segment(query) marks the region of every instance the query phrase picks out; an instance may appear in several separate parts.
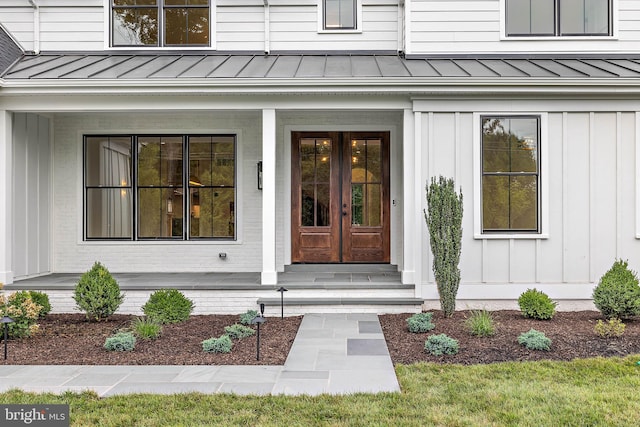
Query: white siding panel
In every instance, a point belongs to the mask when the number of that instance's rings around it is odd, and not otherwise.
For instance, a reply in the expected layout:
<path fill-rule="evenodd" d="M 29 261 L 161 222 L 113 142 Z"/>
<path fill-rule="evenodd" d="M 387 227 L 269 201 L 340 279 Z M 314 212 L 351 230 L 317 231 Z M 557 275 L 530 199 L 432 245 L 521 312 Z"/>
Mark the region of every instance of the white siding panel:
<path fill-rule="evenodd" d="M 12 35 L 21 45 L 24 50 L 33 50 L 33 37 L 34 33 L 33 24 L 33 13 L 31 7 L 27 8 L 0 8 L 0 22 Z"/>
<path fill-rule="evenodd" d="M 563 129 L 562 114 L 554 113 L 548 115 L 548 150 L 549 168 L 542 173 L 541 180 L 549 180 L 549 194 L 547 199 L 549 206 L 549 222 L 548 226 L 549 238 L 539 241 L 539 249 L 536 275 L 539 282 L 546 283 L 557 283 L 562 282 L 563 272 L 562 273 L 563 245 L 563 185 L 564 177 L 563 170 L 564 166 L 563 151 Z"/>
<path fill-rule="evenodd" d="M 635 120 L 635 114 L 631 113 L 623 113 L 620 135 L 621 150 L 618 154 L 618 179 L 619 187 L 617 193 L 618 201 L 619 219 L 618 236 L 619 236 L 617 257 L 624 259 L 628 259 L 634 269 L 640 269 L 640 252 L 638 249 L 638 242 L 635 238 L 635 203 L 634 196 L 636 192 L 636 188 L 640 183 L 637 183 L 634 178 L 636 176 L 635 163 L 636 152 L 640 147 L 635 147 L 635 135 L 636 131 Z"/>
<path fill-rule="evenodd" d="M 14 195 L 13 214 L 14 222 L 13 249 L 14 277 L 21 278 L 50 272 L 49 264 L 50 238 L 50 188 L 49 163 L 50 159 L 49 142 L 49 121 L 44 117 L 33 114 L 15 113 L 13 124 L 14 158 Z"/>
<path fill-rule="evenodd" d="M 596 281 L 611 265 L 615 259 L 617 243 L 617 220 L 616 207 L 617 181 L 616 177 L 617 171 L 617 138 L 616 113 L 596 113 L 594 117 L 595 121 L 593 144 L 592 148 L 594 156 L 592 160 L 593 167 L 591 179 L 592 191 L 592 214 L 591 218 L 593 234 L 591 240 L 591 250 L 593 255 L 591 262 L 592 281 Z"/>
<path fill-rule="evenodd" d="M 536 281 L 536 271 L 537 257 L 536 248 L 537 242 L 534 240 L 518 240 L 514 239 L 509 241 L 510 244 L 509 269 L 510 274 L 509 283 L 532 283 Z"/>
<path fill-rule="evenodd" d="M 483 272 L 484 282 L 493 283 L 509 283 L 510 279 L 510 250 L 511 246 L 509 240 L 485 240 L 484 243 L 483 259 L 487 259 L 484 265 L 486 269 Z"/>
<path fill-rule="evenodd" d="M 41 50 L 101 50 L 104 46 L 104 26 L 109 24 L 104 22 L 104 13 L 102 7 L 47 7 L 40 9 L 40 30 Z"/>
<path fill-rule="evenodd" d="M 566 149 L 567 157 L 567 169 L 563 172 L 566 183 L 565 204 L 566 210 L 564 214 L 566 218 L 564 231 L 564 282 L 589 282 L 590 246 L 590 199 L 589 195 L 590 179 L 590 150 L 589 145 L 590 137 L 589 132 L 590 126 L 588 113 L 577 113 L 567 115 L 567 145 Z"/>

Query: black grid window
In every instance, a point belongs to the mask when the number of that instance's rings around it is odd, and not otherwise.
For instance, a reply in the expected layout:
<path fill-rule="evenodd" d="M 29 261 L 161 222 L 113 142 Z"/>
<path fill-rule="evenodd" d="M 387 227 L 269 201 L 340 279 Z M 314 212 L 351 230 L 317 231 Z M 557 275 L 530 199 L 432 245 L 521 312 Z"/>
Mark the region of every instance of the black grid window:
<path fill-rule="evenodd" d="M 540 116 L 481 116 L 482 134 L 482 195 L 482 232 L 522 232 L 539 233 L 540 226 Z"/>
<path fill-rule="evenodd" d="M 124 135 L 120 136 L 84 136 L 84 184 L 85 240 L 186 240 L 209 239 L 234 240 L 236 236 L 236 135 Z"/>

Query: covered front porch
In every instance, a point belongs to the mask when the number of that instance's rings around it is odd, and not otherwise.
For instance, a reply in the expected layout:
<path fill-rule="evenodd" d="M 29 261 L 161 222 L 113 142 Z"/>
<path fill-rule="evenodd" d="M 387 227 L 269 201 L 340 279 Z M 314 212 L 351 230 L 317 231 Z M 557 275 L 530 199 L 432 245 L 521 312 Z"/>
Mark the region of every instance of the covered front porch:
<path fill-rule="evenodd" d="M 335 264 L 331 265 L 293 265 L 278 273 L 278 285 L 261 285 L 261 272 L 211 273 L 112 273 L 125 295 L 125 300 L 118 312 L 125 314 L 142 314 L 141 307 L 156 289 L 177 288 L 195 303 L 194 314 L 236 314 L 251 310 L 259 310 L 259 304 L 265 304 L 265 315 L 273 316 L 281 314 L 281 300 L 284 304 L 284 316 L 297 315 L 312 312 L 361 312 L 382 313 L 415 312 L 421 310 L 423 301 L 414 297 L 414 285 L 401 284 L 401 278 L 396 266 L 381 264 Z M 54 313 L 74 312 L 73 291 L 80 277 L 81 273 L 54 273 L 47 275 L 21 280 L 6 286 L 5 290 L 9 292 L 17 290 L 41 290 L 49 295 Z M 281 296 L 280 288 L 286 289 Z"/>

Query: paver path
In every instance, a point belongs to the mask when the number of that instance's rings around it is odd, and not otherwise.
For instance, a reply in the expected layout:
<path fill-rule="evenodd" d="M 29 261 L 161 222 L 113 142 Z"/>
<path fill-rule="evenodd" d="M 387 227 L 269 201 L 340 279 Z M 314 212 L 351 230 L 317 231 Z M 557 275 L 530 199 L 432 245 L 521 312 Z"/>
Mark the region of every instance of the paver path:
<path fill-rule="evenodd" d="M 345 394 L 357 392 L 399 392 L 399 386 L 377 315 L 373 314 L 306 314 L 303 319 L 284 366 L 52 366 L 10 365 L 0 366 L 0 392 L 13 388 L 19 388 L 26 391 L 59 393 L 67 390 L 78 391 L 90 389 L 102 396 L 132 393 L 148 393 L 167 394 L 193 392 L 210 393 L 313 395 L 325 393 L 334 394 Z"/>

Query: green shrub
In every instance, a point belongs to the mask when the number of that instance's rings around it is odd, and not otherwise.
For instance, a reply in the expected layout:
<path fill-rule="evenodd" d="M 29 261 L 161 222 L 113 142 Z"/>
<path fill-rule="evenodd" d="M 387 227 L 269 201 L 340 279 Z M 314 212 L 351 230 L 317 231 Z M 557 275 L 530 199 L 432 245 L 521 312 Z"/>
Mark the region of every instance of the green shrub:
<path fill-rule="evenodd" d="M 224 328 L 226 335 L 233 339 L 241 339 L 255 334 L 255 330 L 247 326 L 240 324 L 233 324 L 235 325 L 228 326 Z"/>
<path fill-rule="evenodd" d="M 606 319 L 618 318 L 619 319 L 627 319 L 640 314 L 640 288 L 638 278 L 635 272 L 629 269 L 627 261 L 616 260 L 613 265 L 601 278 L 593 293 L 594 304 Z"/>
<path fill-rule="evenodd" d="M 406 319 L 408 326 L 408 330 L 413 333 L 424 333 L 429 331 L 435 328 L 435 324 L 432 321 L 432 313 L 417 313 Z"/>
<path fill-rule="evenodd" d="M 41 306 L 41 310 L 39 316 L 41 319 L 51 312 L 51 307 L 48 295 L 45 293 L 37 291 L 29 291 L 32 300 L 37 304 Z"/>
<path fill-rule="evenodd" d="M 159 324 L 148 318 L 141 318 L 139 317 L 132 321 L 131 327 L 133 331 L 136 336 L 142 339 L 155 339 L 159 337 L 161 333 L 162 329 L 162 325 Z"/>
<path fill-rule="evenodd" d="M 431 354 L 436 356 L 447 355 L 453 355 L 457 354 L 459 349 L 459 345 L 458 341 L 444 334 L 439 335 L 433 335 L 428 338 L 425 342 L 424 349 Z"/>
<path fill-rule="evenodd" d="M 463 205 L 463 197 L 461 191 L 456 193 L 453 180 L 440 176 L 437 183 L 435 177 L 431 177 L 431 184 L 426 186 L 427 209 L 424 213 L 429 232 L 430 244 L 433 255 L 433 262 L 432 269 L 434 273 L 440 300 L 440 304 L 445 316 L 450 317 L 455 310 L 456 298 L 460 280 L 460 270 L 458 266 L 461 252 Z"/>
<path fill-rule="evenodd" d="M 258 311 L 254 310 L 248 310 L 248 311 L 240 315 L 240 323 L 244 325 L 250 325 L 252 320 L 258 315 Z"/>
<path fill-rule="evenodd" d="M 104 348 L 109 351 L 131 351 L 134 349 L 136 340 L 134 335 L 130 332 L 120 332 L 108 338 L 105 341 Z"/>
<path fill-rule="evenodd" d="M 599 319 L 596 323 L 594 330 L 596 334 L 602 337 L 608 338 L 615 337 L 621 337 L 624 333 L 626 326 L 620 319 L 613 318 L 605 322 Z"/>
<path fill-rule="evenodd" d="M 229 336 L 223 335 L 218 338 L 211 338 L 206 340 L 202 342 L 203 351 L 213 353 L 227 353 L 231 352 L 232 346 L 232 342 Z"/>
<path fill-rule="evenodd" d="M 160 324 L 177 323 L 182 322 L 187 320 L 193 310 L 194 306 L 193 302 L 187 298 L 179 291 L 175 289 L 164 289 L 153 292 L 149 299 L 142 308 L 145 315 L 153 321 Z"/>
<path fill-rule="evenodd" d="M 542 320 L 546 320 L 550 319 L 554 316 L 557 304 L 557 303 L 550 299 L 544 292 L 533 289 L 529 289 L 521 294 L 518 300 L 519 307 L 524 317 Z"/>
<path fill-rule="evenodd" d="M 529 331 L 521 334 L 518 338 L 518 343 L 525 346 L 527 349 L 536 350 L 540 350 L 549 351 L 552 341 L 542 332 L 532 329 Z"/>
<path fill-rule="evenodd" d="M 465 325 L 468 329 L 471 334 L 477 336 L 484 337 L 493 336 L 495 333 L 495 328 L 493 318 L 491 312 L 484 310 L 475 310 L 477 311 L 472 311 L 470 317 L 465 320 Z"/>
<path fill-rule="evenodd" d="M 73 297 L 78 307 L 85 312 L 88 319 L 93 319 L 97 321 L 105 319 L 113 314 L 119 307 L 124 299 L 124 294 L 121 293 L 117 282 L 103 265 L 96 261 L 91 269 L 82 275 L 78 283 L 75 288 Z"/>
<path fill-rule="evenodd" d="M 0 316 L 6 316 L 11 317 L 14 322 L 7 325 L 8 337 L 15 338 L 23 338 L 33 336 L 39 329 L 39 325 L 36 323 L 40 315 L 42 308 L 39 304 L 35 303 L 32 298 L 29 291 L 18 291 L 11 294 L 7 298 L 0 294 Z"/>

